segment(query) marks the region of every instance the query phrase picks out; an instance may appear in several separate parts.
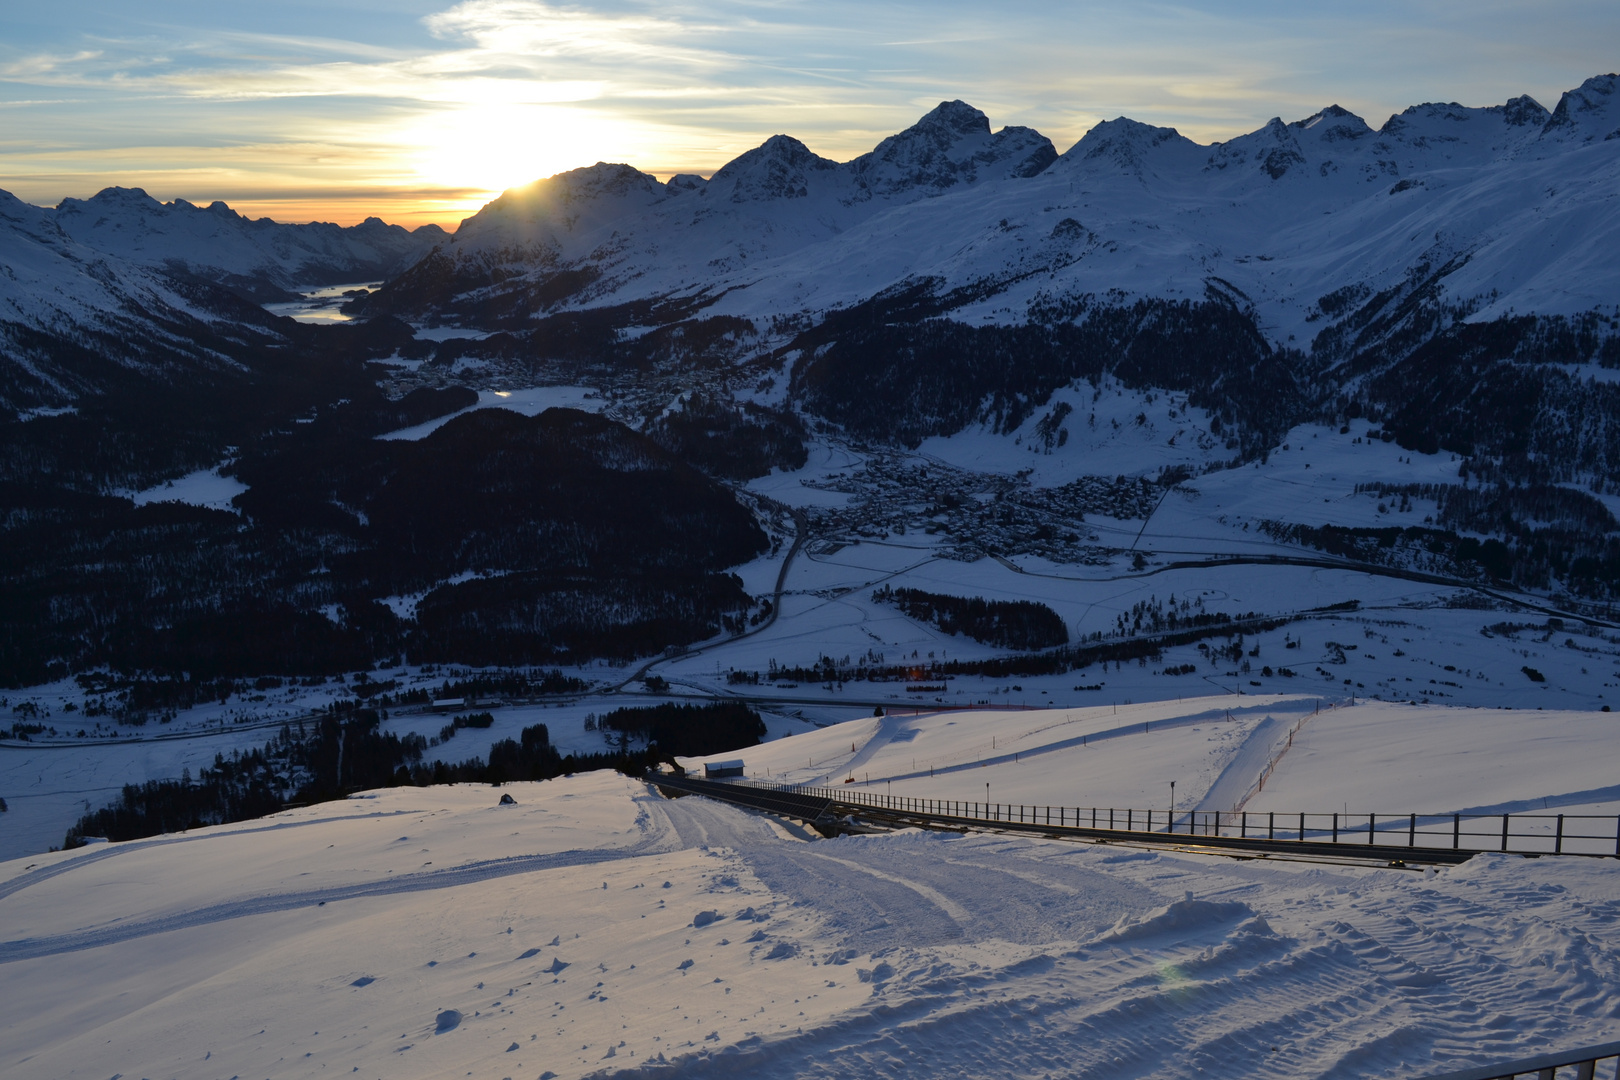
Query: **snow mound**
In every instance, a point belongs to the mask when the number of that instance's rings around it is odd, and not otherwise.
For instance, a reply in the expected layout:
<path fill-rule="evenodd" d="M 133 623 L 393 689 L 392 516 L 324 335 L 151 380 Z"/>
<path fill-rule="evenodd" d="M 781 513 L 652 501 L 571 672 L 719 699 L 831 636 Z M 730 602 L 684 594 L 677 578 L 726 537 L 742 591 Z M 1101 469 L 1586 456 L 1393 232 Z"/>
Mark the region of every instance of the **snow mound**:
<path fill-rule="evenodd" d="M 1185 898 L 1139 916 L 1124 916 L 1106 933 L 1097 939 L 1099 943 L 1121 943 L 1172 934 L 1184 939 L 1232 925 L 1254 916 L 1254 912 L 1244 903 L 1196 900 L 1189 891 Z"/>

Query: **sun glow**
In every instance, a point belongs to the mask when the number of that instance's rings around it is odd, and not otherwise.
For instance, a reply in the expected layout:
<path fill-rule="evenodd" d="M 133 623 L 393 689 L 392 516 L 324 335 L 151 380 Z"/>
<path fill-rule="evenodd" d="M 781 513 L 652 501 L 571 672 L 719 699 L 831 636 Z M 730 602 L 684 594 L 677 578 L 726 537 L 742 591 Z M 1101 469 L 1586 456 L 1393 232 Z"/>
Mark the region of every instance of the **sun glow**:
<path fill-rule="evenodd" d="M 493 103 L 452 109 L 422 118 L 400 135 L 423 185 L 470 191 L 466 212 L 470 213 L 505 189 L 601 160 L 625 160 L 625 148 L 634 144 L 633 133 L 615 118 L 570 105 Z"/>

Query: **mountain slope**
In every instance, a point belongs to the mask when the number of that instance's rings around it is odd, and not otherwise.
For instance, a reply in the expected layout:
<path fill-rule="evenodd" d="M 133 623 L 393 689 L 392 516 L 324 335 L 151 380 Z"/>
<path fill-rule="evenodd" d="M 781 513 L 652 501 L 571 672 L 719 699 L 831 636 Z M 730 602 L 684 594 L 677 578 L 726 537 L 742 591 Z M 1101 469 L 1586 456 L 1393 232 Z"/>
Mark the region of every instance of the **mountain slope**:
<path fill-rule="evenodd" d="M 372 217 L 351 228 L 324 223 L 296 225 L 244 218 L 221 201 L 202 208 L 181 199 L 162 204 L 142 190 L 111 187 L 86 200 L 67 198 L 55 209 L 54 221 L 65 234 L 89 247 L 134 262 L 225 285 L 258 301 L 285 299 L 285 290 L 380 279 L 397 273 L 449 238 L 436 224 L 410 231 Z"/>
<path fill-rule="evenodd" d="M 72 239 L 50 213 L 0 192 L 0 271 L 6 284 L 0 298 L 0 409 L 10 412 L 71 407 L 86 394 L 99 394 L 133 379 L 167 380 L 200 371 L 224 371 L 234 366 L 224 355 L 230 344 L 268 337 L 271 319 L 260 310 L 214 289 L 188 286 Z"/>

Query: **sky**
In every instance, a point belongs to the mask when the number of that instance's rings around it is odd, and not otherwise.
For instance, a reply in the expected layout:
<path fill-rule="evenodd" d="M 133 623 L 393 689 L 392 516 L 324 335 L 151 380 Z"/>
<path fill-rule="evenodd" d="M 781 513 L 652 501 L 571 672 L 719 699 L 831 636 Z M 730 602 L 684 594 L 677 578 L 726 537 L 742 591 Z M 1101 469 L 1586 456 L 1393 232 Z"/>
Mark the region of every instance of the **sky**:
<path fill-rule="evenodd" d="M 450 228 L 504 189 L 599 160 L 623 161 L 663 178 L 675 172 L 708 173 L 777 132 L 793 135 L 824 156 L 847 161 L 944 100 L 960 98 L 986 111 L 993 126 L 1032 125 L 1064 151 L 1097 122 L 1126 114 L 1209 143 L 1338 103 L 1377 125 L 1404 106 L 1433 100 L 1488 106 L 1526 92 L 1549 107 L 1588 76 L 1620 68 L 1620 3 L 1583 0 L 1508 3 L 1489 0 L 1364 0 L 1360 2 L 1092 3 L 1055 0 L 815 0 L 691 0 L 552 3 L 541 0 L 144 0 L 8 0 L 0 6 L 0 187 L 42 206 L 118 184 L 203 204 L 221 198 L 242 212 L 289 221 L 355 222 L 374 214 L 412 227 L 432 221 Z"/>

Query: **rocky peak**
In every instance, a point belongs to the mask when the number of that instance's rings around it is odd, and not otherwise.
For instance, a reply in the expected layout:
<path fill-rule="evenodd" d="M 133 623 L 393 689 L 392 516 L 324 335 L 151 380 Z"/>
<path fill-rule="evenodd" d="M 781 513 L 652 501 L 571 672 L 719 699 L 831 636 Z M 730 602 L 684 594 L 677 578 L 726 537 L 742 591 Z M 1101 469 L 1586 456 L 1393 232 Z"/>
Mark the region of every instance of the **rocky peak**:
<path fill-rule="evenodd" d="M 1616 108 L 1620 86 L 1620 75 L 1607 74 L 1589 78 L 1576 89 L 1564 93 L 1542 129 L 1542 136 L 1588 142 L 1620 138 L 1620 109 Z"/>
<path fill-rule="evenodd" d="M 912 126 L 883 140 L 870 152 L 852 160 L 846 166 L 856 179 L 860 198 L 889 197 L 914 192 L 931 195 L 961 184 L 972 184 L 982 180 L 1033 176 L 1048 166 L 1058 155 L 1047 138 L 1030 128 L 1013 126 L 992 134 L 986 114 L 960 100 L 942 102 Z"/>
<path fill-rule="evenodd" d="M 1124 117 L 1097 123 L 1063 156 L 1063 160 L 1114 164 L 1123 170 L 1141 172 L 1149 152 L 1167 144 L 1193 146 L 1190 140 L 1185 139 L 1176 129 L 1146 124 Z"/>
<path fill-rule="evenodd" d="M 665 188 L 652 177 L 628 165 L 599 162 L 594 165 L 571 170 L 509 190 L 463 222 L 457 237 L 470 236 L 499 225 L 526 225 L 562 222 L 587 210 L 600 213 L 612 205 L 645 205 L 662 196 Z"/>
<path fill-rule="evenodd" d="M 1306 163 L 1306 158 L 1290 126 L 1274 116 L 1262 129 L 1214 146 L 1205 169 L 1228 170 L 1236 166 L 1254 164 L 1273 181 L 1279 180 L 1291 170 Z"/>
<path fill-rule="evenodd" d="M 809 196 L 813 176 L 837 170 L 837 163 L 814 154 L 801 141 L 785 135 L 774 135 L 760 146 L 741 155 L 716 172 L 705 188 L 705 194 L 728 197 L 733 203 L 802 198 Z"/>
<path fill-rule="evenodd" d="M 1359 116 L 1335 104 L 1328 107 L 1311 116 L 1288 125 L 1298 140 L 1314 139 L 1325 144 L 1338 143 L 1362 138 L 1373 133 L 1369 125 Z"/>
<path fill-rule="evenodd" d="M 1527 95 L 1522 95 L 1511 99 L 1502 106 L 1493 107 L 1492 111 L 1501 110 L 1504 121 L 1511 126 L 1544 125 L 1551 115 L 1547 109 L 1534 99 Z"/>

